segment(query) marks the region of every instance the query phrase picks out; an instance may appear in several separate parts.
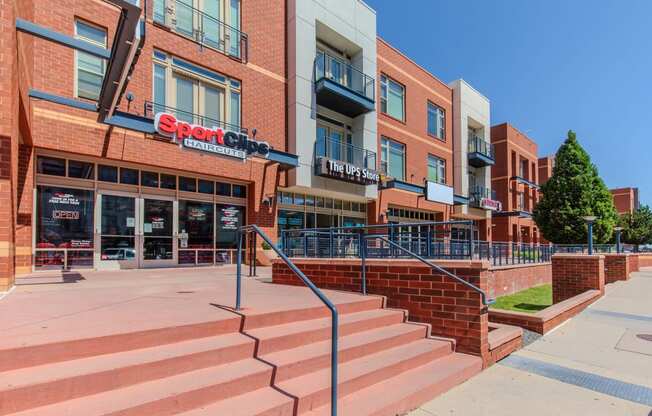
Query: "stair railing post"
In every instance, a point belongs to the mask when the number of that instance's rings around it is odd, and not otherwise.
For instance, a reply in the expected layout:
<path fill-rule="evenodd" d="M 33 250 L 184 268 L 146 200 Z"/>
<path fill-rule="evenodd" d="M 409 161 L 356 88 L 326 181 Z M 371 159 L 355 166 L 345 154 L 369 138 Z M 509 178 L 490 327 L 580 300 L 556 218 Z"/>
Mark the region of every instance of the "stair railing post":
<path fill-rule="evenodd" d="M 362 294 L 365 295 L 367 294 L 366 281 L 366 240 L 363 233 L 363 230 L 360 230 L 359 237 L 359 252 L 361 260 L 361 278 Z"/>
<path fill-rule="evenodd" d="M 241 306 L 241 296 L 242 264 L 242 231 L 238 229 L 237 234 L 237 262 L 236 275 L 237 279 L 236 290 L 236 310 L 240 310 Z"/>

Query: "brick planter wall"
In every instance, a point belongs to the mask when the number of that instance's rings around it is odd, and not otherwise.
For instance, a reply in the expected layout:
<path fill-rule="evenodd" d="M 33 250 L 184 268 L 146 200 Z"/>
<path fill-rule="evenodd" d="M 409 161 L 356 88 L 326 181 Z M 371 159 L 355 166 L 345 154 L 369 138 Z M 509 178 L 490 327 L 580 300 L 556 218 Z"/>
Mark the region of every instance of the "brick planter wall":
<path fill-rule="evenodd" d="M 629 256 L 629 269 L 630 273 L 633 272 L 638 272 L 640 269 L 640 255 L 636 253 L 631 253 Z"/>
<path fill-rule="evenodd" d="M 540 264 L 534 264 L 494 267 L 490 268 L 489 273 L 489 293 L 492 298 L 511 294 L 536 286 L 552 282 L 552 267 L 551 263 L 544 263 Z"/>
<path fill-rule="evenodd" d="M 553 303 L 558 303 L 587 291 L 590 290 L 598 290 L 604 295 L 605 275 L 604 269 L 605 259 L 604 255 L 586 255 L 564 254 L 554 254 L 552 258 Z"/>
<path fill-rule="evenodd" d="M 639 268 L 644 267 L 652 267 L 652 253 L 648 253 L 650 254 L 638 254 L 638 262 Z"/>
<path fill-rule="evenodd" d="M 456 351 L 482 356 L 484 363 L 489 363 L 488 328 L 488 315 L 486 307 L 482 306 L 480 295 L 460 283 L 454 281 L 440 272 L 434 271 L 417 261 L 403 260 L 369 260 L 367 264 L 367 293 L 381 295 L 387 298 L 387 307 L 404 309 L 409 312 L 409 320 L 430 324 L 433 335 L 456 339 Z M 361 292 L 361 266 L 359 260 L 337 259 L 293 259 L 294 263 L 319 287 L 357 292 Z M 488 262 L 450 261 L 441 265 L 451 272 L 487 292 Z M 283 262 L 276 260 L 273 265 L 273 283 L 302 285 L 302 283 Z"/>
<path fill-rule="evenodd" d="M 629 280 L 630 269 L 632 262 L 631 255 L 624 253 L 618 254 L 605 254 L 605 283 L 611 283 L 619 281 Z"/>

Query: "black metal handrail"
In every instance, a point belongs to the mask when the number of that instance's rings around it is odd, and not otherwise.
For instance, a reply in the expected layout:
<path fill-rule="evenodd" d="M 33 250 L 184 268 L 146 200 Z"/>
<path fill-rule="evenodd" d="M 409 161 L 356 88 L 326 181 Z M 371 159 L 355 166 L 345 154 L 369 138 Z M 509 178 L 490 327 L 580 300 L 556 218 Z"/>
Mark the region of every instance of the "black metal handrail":
<path fill-rule="evenodd" d="M 166 26 L 183 35 L 189 37 L 203 45 L 216 50 L 245 62 L 247 61 L 248 49 L 248 38 L 246 34 L 211 15 L 185 2 L 178 0 L 153 0 L 153 21 L 158 24 Z M 188 25 L 179 24 L 183 17 L 187 19 Z M 172 15 L 168 22 L 166 15 Z"/>
<path fill-rule="evenodd" d="M 418 260 L 448 277 L 469 288 L 481 296 L 482 304 L 485 306 L 491 305 L 496 300 L 488 299 L 486 294 L 483 290 L 448 271 L 441 267 L 429 261 L 415 253 L 400 245 L 381 235 L 366 235 L 362 238 L 366 240 L 371 239 L 378 239 L 401 251 L 414 259 Z M 363 244 L 362 249 L 360 250 L 362 258 L 362 277 L 363 293 L 366 293 L 366 273 L 365 260 L 366 244 Z"/>
<path fill-rule="evenodd" d="M 494 150 L 494 145 L 477 136 L 473 136 L 469 138 L 468 145 L 468 153 L 479 153 L 484 155 L 494 160 L 495 151 Z"/>
<path fill-rule="evenodd" d="M 154 117 L 156 113 L 164 112 L 173 114 L 177 119 L 193 124 L 200 125 L 207 128 L 211 128 L 218 127 L 223 129 L 247 134 L 247 129 L 240 126 L 228 123 L 198 114 L 182 110 L 162 104 L 146 101 L 144 105 L 144 117 Z"/>
<path fill-rule="evenodd" d="M 241 310 L 241 295 L 243 235 L 246 233 L 254 233 L 254 236 L 260 236 L 277 254 L 284 262 L 295 274 L 322 302 L 331 312 L 332 329 L 331 336 L 331 416 L 337 416 L 338 358 L 338 328 L 339 322 L 337 310 L 335 306 L 323 293 L 272 241 L 257 225 L 247 225 L 239 228 L 237 234 L 237 276 L 236 299 L 236 310 Z M 254 251 L 255 249 L 255 239 L 253 243 Z"/>
<path fill-rule="evenodd" d="M 342 140 L 336 140 L 326 137 L 318 137 L 315 146 L 315 157 L 324 157 L 352 164 L 356 166 L 361 166 L 372 170 L 376 170 L 376 153 L 370 150 L 349 144 Z"/>
<path fill-rule="evenodd" d="M 322 52 L 317 54 L 314 65 L 315 77 L 315 83 L 325 78 L 335 82 L 340 85 L 375 102 L 375 82 L 374 78 L 357 69 L 350 64 L 342 60 Z"/>

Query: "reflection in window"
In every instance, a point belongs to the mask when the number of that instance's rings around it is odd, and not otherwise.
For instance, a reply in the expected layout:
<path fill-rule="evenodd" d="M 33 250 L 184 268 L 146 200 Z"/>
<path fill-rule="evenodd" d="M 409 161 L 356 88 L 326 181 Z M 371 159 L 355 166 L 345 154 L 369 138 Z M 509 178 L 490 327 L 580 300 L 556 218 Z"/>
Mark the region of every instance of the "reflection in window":
<path fill-rule="evenodd" d="M 196 179 L 194 178 L 183 177 L 179 177 L 179 190 L 189 192 L 196 192 Z"/>
<path fill-rule="evenodd" d="M 124 168 L 120 168 L 120 183 L 124 184 L 133 185 L 138 185 L 139 181 L 138 174 L 138 170 L 134 169 Z"/>
<path fill-rule="evenodd" d="M 231 184 L 228 183 L 218 182 L 216 184 L 216 194 L 222 196 L 231 196 Z"/>
<path fill-rule="evenodd" d="M 93 191 L 49 186 L 38 186 L 38 200 L 37 237 L 36 248 L 93 248 L 93 218 L 94 196 Z"/>
<path fill-rule="evenodd" d="M 50 175 L 61 176 L 66 176 L 65 165 L 65 159 L 47 157 L 39 156 L 37 159 L 37 173 Z"/>
<path fill-rule="evenodd" d="M 164 174 L 160 174 L 160 187 L 163 189 L 172 189 L 172 190 L 176 189 L 176 176 L 174 175 Z"/>
<path fill-rule="evenodd" d="M 141 171 L 141 182 L 142 186 L 151 187 L 158 187 L 158 173 L 155 172 Z"/>
<path fill-rule="evenodd" d="M 110 182 L 115 183 L 118 181 L 118 171 L 117 167 L 102 165 L 98 165 L 98 180 L 106 182 Z"/>
<path fill-rule="evenodd" d="M 214 207 L 212 203 L 179 200 L 179 234 L 188 233 L 187 247 L 183 247 L 181 240 L 179 249 L 185 248 L 192 249 L 213 248 Z"/>
<path fill-rule="evenodd" d="M 216 204 L 217 220 L 216 247 L 221 249 L 228 248 L 236 248 L 237 243 L 236 238 L 236 233 L 239 227 L 245 224 L 245 208 L 241 206 L 222 204 Z"/>
<path fill-rule="evenodd" d="M 68 176 L 73 178 L 90 179 L 94 179 L 94 165 L 91 163 L 78 161 L 68 160 Z"/>

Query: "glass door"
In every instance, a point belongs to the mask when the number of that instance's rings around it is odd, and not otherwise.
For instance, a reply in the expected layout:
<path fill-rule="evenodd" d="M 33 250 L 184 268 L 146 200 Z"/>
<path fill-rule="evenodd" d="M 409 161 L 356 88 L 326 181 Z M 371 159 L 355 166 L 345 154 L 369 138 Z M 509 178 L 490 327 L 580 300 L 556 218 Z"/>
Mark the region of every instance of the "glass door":
<path fill-rule="evenodd" d="M 141 219 L 143 232 L 141 262 L 141 267 L 156 267 L 174 265 L 177 261 L 177 246 L 175 242 L 176 235 L 175 218 L 176 203 L 171 199 L 157 199 L 146 197 L 142 199 L 142 215 Z"/>
<path fill-rule="evenodd" d="M 99 193 L 96 208 L 96 263 L 98 269 L 126 269 L 138 267 L 137 244 L 137 234 L 138 224 L 136 212 L 136 197 L 127 195 Z"/>

